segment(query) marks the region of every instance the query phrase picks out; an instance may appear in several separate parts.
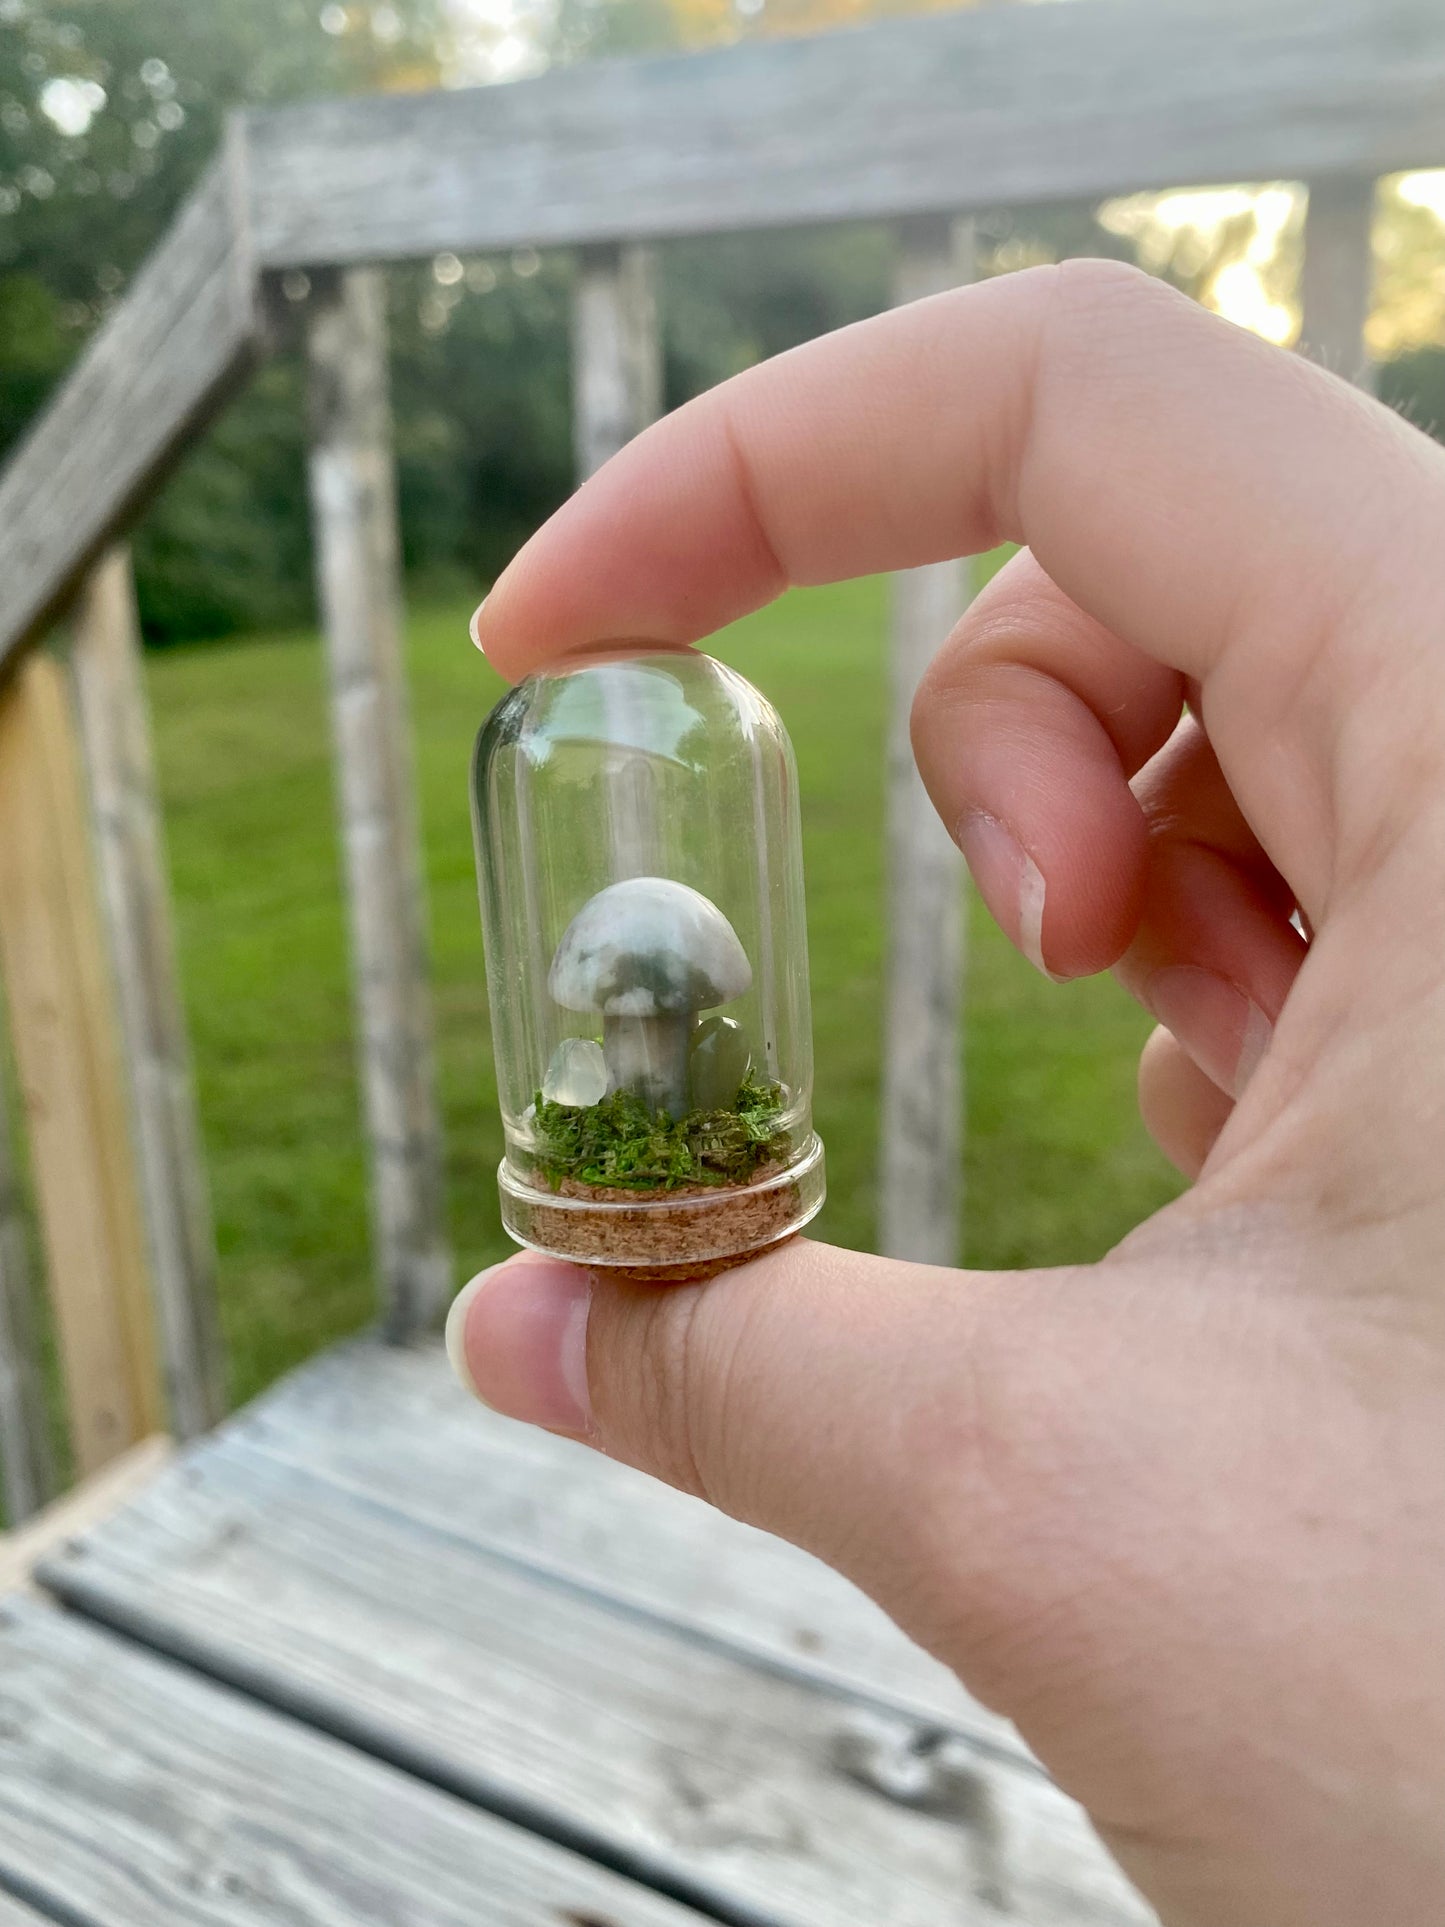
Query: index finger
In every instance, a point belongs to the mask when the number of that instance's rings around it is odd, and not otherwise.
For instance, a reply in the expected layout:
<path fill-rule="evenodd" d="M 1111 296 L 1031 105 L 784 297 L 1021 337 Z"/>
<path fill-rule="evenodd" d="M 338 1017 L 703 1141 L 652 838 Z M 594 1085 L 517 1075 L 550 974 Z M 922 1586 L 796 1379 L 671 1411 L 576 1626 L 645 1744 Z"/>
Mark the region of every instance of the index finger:
<path fill-rule="evenodd" d="M 1361 581 L 1377 583 L 1385 606 L 1433 546 L 1445 498 L 1442 463 L 1425 439 L 1343 384 L 1220 320 L 1154 280 L 1110 263 L 1081 262 L 999 278 L 887 313 L 765 363 L 678 410 L 627 446 L 544 526 L 501 577 L 475 621 L 475 637 L 501 672 L 514 678 L 559 655 L 606 638 L 694 641 L 794 585 L 911 566 L 1019 540 L 1074 602 L 1128 643 L 1200 682 L 1212 737 L 1249 818 L 1288 874 L 1303 857 L 1306 828 L 1366 799 L 1333 795 L 1331 691 L 1305 708 L 1293 700 L 1320 645 L 1406 648 L 1388 606 L 1362 609 Z M 1339 706 L 1359 696 L 1342 672 L 1332 679 Z"/>

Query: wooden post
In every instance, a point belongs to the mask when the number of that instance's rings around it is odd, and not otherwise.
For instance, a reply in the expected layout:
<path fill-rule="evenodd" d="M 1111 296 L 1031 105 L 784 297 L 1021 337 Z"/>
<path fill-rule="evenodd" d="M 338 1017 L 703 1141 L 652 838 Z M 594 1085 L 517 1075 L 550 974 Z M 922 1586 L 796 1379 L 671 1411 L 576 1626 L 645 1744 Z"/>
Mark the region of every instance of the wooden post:
<path fill-rule="evenodd" d="M 7 1524 L 12 1528 L 41 1508 L 53 1494 L 55 1479 L 36 1307 L 32 1291 L 10 1139 L 7 1094 L 0 1079 L 0 1469 Z"/>
<path fill-rule="evenodd" d="M 317 546 L 318 586 L 329 664 L 339 807 L 346 868 L 361 1070 L 370 1150 L 372 1214 L 386 1332 L 398 1341 L 440 1318 L 450 1294 L 450 1262 L 444 1229 L 442 1132 L 435 1087 L 423 900 L 403 656 L 401 578 L 389 412 L 384 279 L 378 270 L 352 268 L 320 284 L 309 308 L 310 429 L 309 482 Z"/>
<path fill-rule="evenodd" d="M 1372 229 L 1376 190 L 1373 178 L 1338 177 L 1309 184 L 1300 290 L 1302 317 L 1299 350 L 1359 386 L 1370 388 L 1374 379 L 1365 338 L 1374 280 Z"/>
<path fill-rule="evenodd" d="M 95 826 L 95 846 L 111 947 L 172 1431 L 186 1439 L 208 1430 L 224 1412 L 223 1365 L 215 1298 L 216 1254 L 172 928 L 161 822 L 157 798 L 132 574 L 127 550 L 115 549 L 86 578 L 73 615 L 71 661 Z"/>
<path fill-rule="evenodd" d="M 639 245 L 592 247 L 581 252 L 572 306 L 573 443 L 576 479 L 581 484 L 661 412 L 662 366 L 651 252 Z M 656 773 L 647 756 L 628 755 L 612 781 L 609 823 L 613 879 L 649 874 L 657 867 Z"/>
<path fill-rule="evenodd" d="M 0 696 L 0 950 L 26 1118 L 77 1469 L 87 1475 L 163 1424 L 144 1236 L 119 1050 L 111 973 L 98 903 L 87 807 L 67 671 L 53 656 L 32 651 Z"/>
<path fill-rule="evenodd" d="M 892 579 L 886 818 L 888 950 L 883 1055 L 878 1227 L 880 1249 L 887 1255 L 943 1265 L 959 1261 L 963 1143 L 961 1038 L 964 961 L 963 922 L 965 872 L 960 854 L 927 798 L 913 759 L 909 731 L 911 705 L 921 674 L 970 600 L 970 569 L 964 562 L 947 562 L 898 573 Z M 973 224 L 938 217 L 902 225 L 892 292 L 899 306 L 973 279 Z"/>
<path fill-rule="evenodd" d="M 592 247 L 581 253 L 573 301 L 573 434 L 576 476 L 582 482 L 662 411 L 662 365 L 651 254 L 644 247 L 632 245 Z"/>

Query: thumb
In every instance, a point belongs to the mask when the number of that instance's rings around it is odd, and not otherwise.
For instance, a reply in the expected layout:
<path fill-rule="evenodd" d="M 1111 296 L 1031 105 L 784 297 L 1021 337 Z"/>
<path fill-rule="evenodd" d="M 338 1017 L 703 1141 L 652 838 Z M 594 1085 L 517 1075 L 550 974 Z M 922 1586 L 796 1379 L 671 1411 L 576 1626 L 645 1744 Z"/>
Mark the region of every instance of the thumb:
<path fill-rule="evenodd" d="M 873 1595 L 924 1645 L 958 1650 L 957 1602 L 966 1599 L 978 1633 L 991 1605 L 1009 1617 L 1006 1578 L 1078 1454 L 1060 1435 L 1076 1405 L 1069 1382 L 1089 1373 L 1081 1348 L 1098 1325 L 1054 1313 L 1089 1272 L 966 1274 L 796 1241 L 704 1283 L 664 1287 L 624 1283 L 551 1259 L 525 1253 L 474 1279 L 454 1304 L 447 1340 L 460 1376 L 482 1400 L 503 1414 L 571 1435 L 820 1555 Z"/>

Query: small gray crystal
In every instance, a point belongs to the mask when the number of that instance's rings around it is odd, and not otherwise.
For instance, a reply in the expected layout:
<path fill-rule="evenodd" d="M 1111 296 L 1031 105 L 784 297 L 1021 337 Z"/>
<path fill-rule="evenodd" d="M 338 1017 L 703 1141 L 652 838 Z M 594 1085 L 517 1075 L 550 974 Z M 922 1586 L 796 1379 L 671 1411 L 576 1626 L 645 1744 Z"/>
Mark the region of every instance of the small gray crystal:
<path fill-rule="evenodd" d="M 600 1102 L 607 1092 L 608 1074 L 602 1047 L 595 1040 L 571 1037 L 562 1040 L 552 1055 L 543 1080 L 542 1093 L 544 1099 L 571 1107 L 587 1107 Z"/>
<path fill-rule="evenodd" d="M 702 1111 L 730 1108 L 736 1104 L 739 1089 L 751 1066 L 751 1052 L 746 1032 L 736 1020 L 714 1013 L 702 1021 L 693 1035 L 690 1057 L 691 1094 L 693 1107 Z"/>

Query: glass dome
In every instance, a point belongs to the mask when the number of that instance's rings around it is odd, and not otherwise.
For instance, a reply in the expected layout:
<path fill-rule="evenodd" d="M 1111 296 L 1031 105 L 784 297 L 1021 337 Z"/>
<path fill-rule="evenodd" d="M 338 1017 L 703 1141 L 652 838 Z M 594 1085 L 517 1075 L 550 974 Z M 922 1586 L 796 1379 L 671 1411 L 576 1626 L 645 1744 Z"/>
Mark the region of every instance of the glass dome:
<path fill-rule="evenodd" d="M 525 681 L 504 696 L 478 735 L 473 763 L 473 812 L 498 1085 L 507 1150 L 499 1173 L 504 1225 L 520 1244 L 585 1263 L 685 1275 L 780 1241 L 814 1217 L 824 1198 L 823 1150 L 811 1126 L 811 1034 L 796 770 L 786 731 L 772 706 L 738 673 L 690 648 L 581 654 Z"/>

